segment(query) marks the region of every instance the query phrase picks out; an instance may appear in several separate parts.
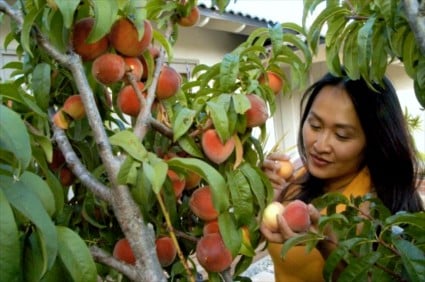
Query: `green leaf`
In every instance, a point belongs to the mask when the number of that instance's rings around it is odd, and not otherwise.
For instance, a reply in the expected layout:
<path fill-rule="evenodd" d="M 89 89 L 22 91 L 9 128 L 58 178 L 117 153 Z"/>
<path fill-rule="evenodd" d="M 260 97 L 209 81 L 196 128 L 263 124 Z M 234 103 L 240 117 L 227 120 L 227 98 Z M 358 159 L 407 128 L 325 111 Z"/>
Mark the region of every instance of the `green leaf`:
<path fill-rule="evenodd" d="M 190 155 L 194 157 L 201 158 L 203 158 L 203 154 L 198 145 L 193 138 L 192 138 L 188 136 L 184 136 L 180 138 L 179 137 L 178 142 L 179 146 L 186 152 Z"/>
<path fill-rule="evenodd" d="M 223 94 L 213 101 L 211 100 L 207 102 L 207 108 L 209 112 L 215 128 L 222 142 L 224 142 L 229 139 L 233 132 L 229 132 L 229 121 L 227 113 L 230 107 L 231 95 Z"/>
<path fill-rule="evenodd" d="M 119 146 L 120 147 L 131 156 L 135 159 L 141 162 L 143 162 L 147 155 L 147 152 L 141 142 L 134 133 L 128 130 L 124 130 L 117 133 L 109 138 L 111 145 Z"/>
<path fill-rule="evenodd" d="M 231 89 L 232 87 L 236 82 L 237 77 L 239 72 L 239 56 L 234 54 L 226 54 L 223 59 L 221 63 L 220 72 L 220 89 L 225 92 Z"/>
<path fill-rule="evenodd" d="M 24 216 L 34 223 L 40 233 L 41 240 L 43 245 L 42 250 L 48 268 L 52 266 L 55 260 L 57 253 L 57 234 L 54 225 L 38 197 L 21 182 L 14 182 L 10 179 L 1 176 L 0 186 L 12 206 L 20 212 Z"/>
<path fill-rule="evenodd" d="M 413 213 L 402 212 L 395 214 L 385 219 L 385 224 L 390 225 L 405 225 L 405 224 L 417 226 L 425 231 L 425 213 L 421 212 Z"/>
<path fill-rule="evenodd" d="M 37 104 L 42 110 L 46 111 L 49 105 L 51 83 L 50 78 L 51 69 L 49 64 L 45 63 L 41 63 L 36 65 L 33 71 L 32 76 L 32 87 Z"/>
<path fill-rule="evenodd" d="M 241 114 L 243 114 L 251 107 L 249 99 L 246 96 L 246 95 L 238 93 L 234 93 L 236 94 L 232 95 L 232 99 L 234 107 L 236 113 Z"/>
<path fill-rule="evenodd" d="M 425 256 L 424 251 L 417 247 L 413 243 L 399 238 L 394 236 L 392 240 L 393 243 L 398 250 L 400 254 L 403 265 L 409 277 L 409 281 L 425 281 L 425 266 L 424 262 L 425 260 Z"/>
<path fill-rule="evenodd" d="M 20 163 L 21 170 L 25 169 L 28 166 L 31 159 L 31 151 L 29 135 L 25 126 L 19 115 L 4 105 L 0 105 L 0 149 L 2 149 L 13 153 Z"/>
<path fill-rule="evenodd" d="M 136 183 L 137 175 L 137 169 L 140 165 L 140 163 L 135 161 L 134 160 L 133 158 L 129 156 L 129 157 L 125 158 L 125 159 L 121 166 L 117 176 L 117 180 L 118 184 L 125 185 L 130 184 L 134 185 Z"/>
<path fill-rule="evenodd" d="M 239 226 L 247 225 L 251 219 L 250 217 L 254 212 L 253 203 L 253 199 L 249 183 L 241 171 L 237 170 L 228 173 L 227 177 L 228 185 L 232 189 L 229 189 L 230 193 L 234 216 L 236 221 Z"/>
<path fill-rule="evenodd" d="M 56 228 L 58 236 L 58 247 L 59 255 L 65 267 L 71 275 L 74 281 L 89 282 L 93 282 L 97 281 L 97 273 L 96 266 L 91 255 L 89 250 L 86 244 L 79 235 L 70 229 L 66 227 L 61 226 L 57 226 Z"/>
<path fill-rule="evenodd" d="M 55 11 L 53 16 L 50 18 L 49 27 L 49 31 L 48 36 L 52 45 L 56 47 L 59 51 L 65 53 L 68 46 L 69 30 L 65 29 L 64 27 L 63 18 L 60 12 L 59 11 Z"/>
<path fill-rule="evenodd" d="M 196 115 L 196 111 L 186 108 L 181 108 L 178 112 L 176 118 L 173 123 L 173 132 L 174 134 L 173 139 L 174 141 L 178 140 L 181 136 L 185 134 L 187 131 L 192 125 Z"/>
<path fill-rule="evenodd" d="M 248 163 L 243 163 L 239 168 L 245 176 L 250 184 L 252 194 L 254 195 L 261 211 L 264 209 L 267 204 L 271 201 L 271 197 L 273 193 L 272 186 L 268 187 L 263 184 L 261 176 L 258 171 L 254 168 Z"/>
<path fill-rule="evenodd" d="M 405 39 L 406 40 L 403 44 L 402 57 L 403 64 L 406 72 L 411 78 L 415 78 L 416 70 L 416 58 L 418 51 L 415 38 L 413 32 L 409 32 Z"/>
<path fill-rule="evenodd" d="M 357 41 L 358 39 L 358 61 L 360 72 L 363 78 L 368 79 L 369 77 L 369 66 L 371 58 L 371 44 L 374 26 L 375 25 L 376 17 L 370 17 L 363 26 L 359 29 L 358 36 Z"/>
<path fill-rule="evenodd" d="M 0 271 L 2 280 L 7 281 L 22 281 L 21 260 L 21 255 L 19 236 L 18 229 L 14 217 L 12 209 L 9 204 L 2 190 L 0 188 L 0 250 L 1 248 L 0 257 Z"/>
<path fill-rule="evenodd" d="M 156 157 L 156 155 L 149 153 L 150 158 L 148 163 L 147 161 L 143 162 L 143 170 L 146 175 L 152 186 L 152 188 L 155 193 L 159 193 L 165 181 L 167 175 L 168 167 L 167 163 L 163 161 L 163 160 Z"/>
<path fill-rule="evenodd" d="M 364 255 L 358 258 L 350 260 L 350 262 L 338 278 L 338 280 L 343 281 L 363 281 L 367 279 L 367 274 L 371 269 L 372 266 L 377 262 L 381 255 L 379 252 L 373 252 Z"/>
<path fill-rule="evenodd" d="M 93 28 L 88 37 L 87 40 L 88 43 L 93 43 L 99 40 L 103 37 L 108 34 L 112 26 L 116 19 L 118 12 L 118 6 L 117 1 L 101 1 L 97 0 L 92 2 L 94 7 L 94 16 L 95 22 Z M 77 3 L 80 1 L 76 1 Z"/>
<path fill-rule="evenodd" d="M 43 205 L 44 208 L 51 217 L 55 212 L 55 200 L 54 196 L 52 192 L 45 181 L 37 175 L 29 171 L 25 171 L 19 178 L 18 180 L 13 183 L 21 183 L 26 189 L 30 190 L 36 194 Z"/>
<path fill-rule="evenodd" d="M 193 158 L 185 158 L 175 157 L 167 161 L 170 168 L 177 167 L 189 170 L 197 173 L 198 174 L 209 183 L 212 192 L 214 205 L 217 211 L 222 212 L 227 211 L 230 205 L 229 200 L 227 194 L 227 188 L 226 183 L 224 179 L 221 174 L 210 165 L 202 160 L 197 159 Z"/>
<path fill-rule="evenodd" d="M 47 271 L 47 263 L 45 254 L 44 249 L 44 243 L 41 235 L 38 229 L 33 231 L 28 237 L 25 242 L 24 247 L 24 260 L 23 271 L 25 276 L 24 280 L 30 282 L 38 282 L 44 275 Z"/>
<path fill-rule="evenodd" d="M 31 56 L 32 56 L 31 47 L 30 49 L 31 34 L 31 30 L 35 20 L 38 16 L 41 13 L 42 9 L 38 10 L 36 9 L 32 9 L 25 15 L 22 27 L 21 36 L 21 43 L 24 50 Z"/>
<path fill-rule="evenodd" d="M 316 241 L 320 239 L 320 236 L 316 234 L 312 233 L 304 233 L 306 234 L 302 234 L 292 237 L 284 242 L 283 247 L 282 245 L 280 256 L 284 259 L 287 253 L 292 247 L 302 245 L 308 242 L 312 241 Z"/>
<path fill-rule="evenodd" d="M 57 0 L 55 1 L 62 15 L 65 27 L 69 29 L 72 25 L 74 17 L 74 14 L 80 2 L 80 0 Z M 97 2 L 116 2 L 114 1 L 94 1 Z"/>
<path fill-rule="evenodd" d="M 227 211 L 219 214 L 218 221 L 219 225 L 220 233 L 226 246 L 231 252 L 233 257 L 235 257 L 239 251 L 242 243 L 242 235 L 236 224 L 233 219 L 231 214 Z"/>
<path fill-rule="evenodd" d="M 272 48 L 273 54 L 275 55 L 280 53 L 284 44 L 283 43 L 283 37 L 284 35 L 283 30 L 280 24 L 275 24 L 275 25 L 269 28 L 269 31 Z"/>

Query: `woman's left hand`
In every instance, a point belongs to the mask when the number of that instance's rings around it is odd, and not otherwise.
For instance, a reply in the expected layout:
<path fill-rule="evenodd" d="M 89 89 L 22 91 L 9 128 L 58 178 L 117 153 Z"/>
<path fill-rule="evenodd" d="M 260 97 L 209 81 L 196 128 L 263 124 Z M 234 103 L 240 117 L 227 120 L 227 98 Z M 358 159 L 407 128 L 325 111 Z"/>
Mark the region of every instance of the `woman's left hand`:
<path fill-rule="evenodd" d="M 260 230 L 264 236 L 269 242 L 278 243 L 283 243 L 289 239 L 293 237 L 297 236 L 301 233 L 294 232 L 288 225 L 284 217 L 282 216 L 277 216 L 277 219 L 279 230 L 278 232 L 274 232 L 268 228 L 265 224 L 261 223 Z M 320 212 L 311 204 L 308 205 L 311 225 L 310 223 L 309 231 L 312 232 L 317 233 L 318 224 L 320 217 Z"/>

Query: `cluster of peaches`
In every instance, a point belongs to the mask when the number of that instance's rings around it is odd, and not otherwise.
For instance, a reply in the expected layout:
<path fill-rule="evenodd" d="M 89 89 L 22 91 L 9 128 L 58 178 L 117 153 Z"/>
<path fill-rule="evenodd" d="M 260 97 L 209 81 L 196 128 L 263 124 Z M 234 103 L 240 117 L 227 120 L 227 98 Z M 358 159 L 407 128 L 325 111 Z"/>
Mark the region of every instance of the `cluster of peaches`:
<path fill-rule="evenodd" d="M 141 37 L 132 21 L 124 17 L 114 23 L 109 33 L 96 42 L 88 43 L 87 39 L 94 26 L 94 19 L 89 17 L 81 19 L 75 23 L 72 33 L 71 40 L 74 51 L 86 62 L 91 62 L 91 74 L 98 83 L 108 86 L 118 83 L 123 83 L 116 97 L 117 108 L 123 113 L 136 118 L 143 109 L 140 97 L 135 89 L 137 86 L 139 92 L 146 96 L 146 81 L 149 73 L 145 59 L 142 54 L 148 50 L 154 59 L 159 56 L 159 50 L 152 46 L 153 29 L 149 21 L 144 20 L 144 33 Z M 233 260 L 232 255 L 225 245 L 219 231 L 218 222 L 218 212 L 215 210 L 209 186 L 200 186 L 201 177 L 194 173 L 189 173 L 184 177 L 169 169 L 167 174 L 172 184 L 177 200 L 185 189 L 191 190 L 189 205 L 191 212 L 205 223 L 202 236 L 196 243 L 196 255 L 200 264 L 209 272 L 220 272 L 228 268 Z M 218 133 L 213 127 L 203 130 L 200 144 L 205 155 L 212 163 L 219 164 L 225 162 L 234 151 L 236 144 L 235 139 L 231 138 L 224 142 L 220 138 Z M 86 114 L 81 96 L 76 94 L 69 96 L 53 117 L 54 124 L 63 129 L 67 129 L 71 121 L 84 118 Z M 181 89 L 182 79 L 179 73 L 171 67 L 164 64 L 161 68 L 158 79 L 155 93 L 156 99 L 161 100 L 174 96 Z M 263 125 L 269 117 L 268 108 L 265 101 L 259 96 L 254 94 L 246 94 L 251 106 L 245 113 L 247 129 Z M 173 263 L 176 258 L 176 246 L 171 237 L 167 236 L 161 236 L 156 239 L 157 255 L 162 266 L 166 267 Z M 135 259 L 128 241 L 124 238 L 116 242 L 113 253 L 116 258 L 131 264 L 135 264 Z M 277 74 L 270 71 L 259 77 L 259 83 L 268 85 L 276 95 L 282 90 L 283 81 Z M 192 26 L 199 20 L 199 10 L 195 7 L 188 16 L 179 18 L 177 22 L 182 26 Z M 244 241 L 249 243 L 249 232 L 242 230 Z M 71 181 L 62 184 L 70 185 Z"/>

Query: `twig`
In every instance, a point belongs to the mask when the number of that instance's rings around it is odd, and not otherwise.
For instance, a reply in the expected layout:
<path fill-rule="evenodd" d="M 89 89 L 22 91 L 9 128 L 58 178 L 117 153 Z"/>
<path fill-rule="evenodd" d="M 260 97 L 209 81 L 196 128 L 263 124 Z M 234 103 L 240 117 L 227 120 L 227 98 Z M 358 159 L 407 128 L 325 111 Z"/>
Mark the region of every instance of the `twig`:
<path fill-rule="evenodd" d="M 185 269 L 188 276 L 189 281 L 194 282 L 195 282 L 195 279 L 187 263 L 186 259 L 183 254 L 180 248 L 178 241 L 174 232 L 174 229 L 166 207 L 160 194 L 161 193 L 157 193 L 156 195 L 166 222 L 168 231 L 171 238 L 176 248 L 178 256 Z"/>
<path fill-rule="evenodd" d="M 105 251 L 100 248 L 96 246 L 92 246 L 89 248 L 91 254 L 95 261 L 96 261 L 109 266 L 117 270 L 129 278 L 130 280 L 135 281 L 137 280 L 137 274 L 136 269 L 132 266 L 128 264 L 122 262 L 116 259 Z"/>

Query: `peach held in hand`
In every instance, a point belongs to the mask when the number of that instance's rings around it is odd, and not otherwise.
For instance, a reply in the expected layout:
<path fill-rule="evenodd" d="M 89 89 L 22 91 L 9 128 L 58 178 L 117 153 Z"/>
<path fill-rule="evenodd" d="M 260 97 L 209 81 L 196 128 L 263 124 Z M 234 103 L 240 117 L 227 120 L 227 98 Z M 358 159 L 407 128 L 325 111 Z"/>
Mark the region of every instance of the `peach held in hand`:
<path fill-rule="evenodd" d="M 277 201 L 271 203 L 264 209 L 262 219 L 263 224 L 271 231 L 276 233 L 279 229 L 277 218 L 277 216 L 282 216 L 284 211 L 284 205 L 279 202 L 275 202 Z"/>
<path fill-rule="evenodd" d="M 285 206 L 278 202 L 273 202 L 266 207 L 263 213 L 262 219 L 263 223 L 270 231 L 275 232 L 279 230 L 278 222 L 276 216 L 278 215 L 283 216 L 291 230 L 295 232 L 306 232 L 310 226 L 311 222 L 308 208 L 307 204 L 300 200 L 294 200 Z"/>
<path fill-rule="evenodd" d="M 309 228 L 311 223 L 310 218 L 309 212 L 307 204 L 300 200 L 294 200 L 285 206 L 284 210 L 283 215 L 288 225 L 293 231 L 298 232 L 306 232 Z"/>

